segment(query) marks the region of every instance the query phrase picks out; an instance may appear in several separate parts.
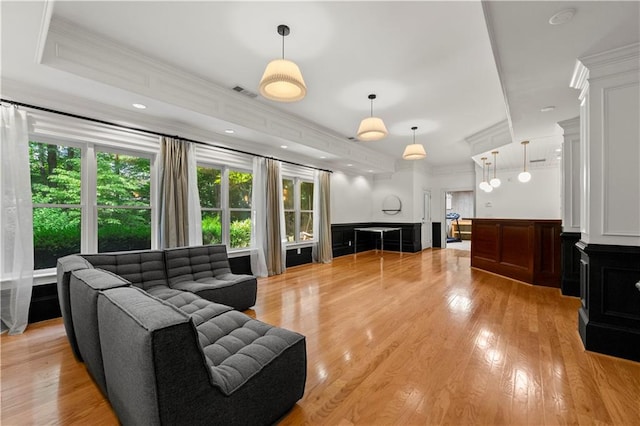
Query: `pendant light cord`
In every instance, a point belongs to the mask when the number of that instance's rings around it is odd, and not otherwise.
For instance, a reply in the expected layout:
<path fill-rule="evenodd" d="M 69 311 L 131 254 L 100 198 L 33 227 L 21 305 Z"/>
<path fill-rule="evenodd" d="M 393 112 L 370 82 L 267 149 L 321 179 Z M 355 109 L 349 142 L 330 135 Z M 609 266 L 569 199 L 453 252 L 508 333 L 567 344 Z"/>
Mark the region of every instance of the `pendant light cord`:
<path fill-rule="evenodd" d="M 494 160 L 493 164 L 494 166 L 494 179 L 496 178 L 496 174 L 497 160 L 497 152 L 493 152 Z"/>
<path fill-rule="evenodd" d="M 282 58 L 284 61 L 285 55 L 285 35 L 283 32 L 282 37 Z"/>
<path fill-rule="evenodd" d="M 373 99 L 371 99 L 370 112 L 372 118 L 373 116 Z"/>

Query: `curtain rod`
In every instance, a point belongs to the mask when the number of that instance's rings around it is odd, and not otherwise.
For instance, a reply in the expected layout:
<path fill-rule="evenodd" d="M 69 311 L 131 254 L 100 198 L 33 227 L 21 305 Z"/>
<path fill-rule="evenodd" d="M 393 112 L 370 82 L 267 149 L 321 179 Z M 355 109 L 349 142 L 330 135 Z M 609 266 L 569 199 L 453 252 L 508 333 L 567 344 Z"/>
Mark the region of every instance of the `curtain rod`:
<path fill-rule="evenodd" d="M 0 102 L 8 103 L 13 105 L 65 116 L 111 126 L 124 129 L 158 136 L 176 138 L 188 142 L 234 152 L 242 154 L 280 161 L 284 163 L 316 170 L 332 173 L 332 171 L 277 158 L 254 153 L 232 148 L 220 146 L 218 145 L 201 141 L 182 137 L 140 128 L 118 124 L 94 118 L 66 112 L 38 106 L 1 98 Z"/>

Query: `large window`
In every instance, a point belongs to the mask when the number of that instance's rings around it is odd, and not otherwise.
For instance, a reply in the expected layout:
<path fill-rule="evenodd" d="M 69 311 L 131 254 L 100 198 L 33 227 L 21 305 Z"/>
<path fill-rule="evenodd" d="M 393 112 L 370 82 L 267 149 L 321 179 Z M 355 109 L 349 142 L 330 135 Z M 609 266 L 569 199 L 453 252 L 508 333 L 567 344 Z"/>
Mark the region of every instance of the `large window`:
<path fill-rule="evenodd" d="M 288 243 L 293 243 L 307 241 L 313 239 L 313 196 L 314 184 L 308 181 L 304 181 L 298 178 L 283 178 L 282 184 L 284 211 L 285 209 L 285 229 Z"/>
<path fill-rule="evenodd" d="M 199 166 L 197 174 L 202 216 L 202 235 L 204 244 L 223 243 L 228 244 L 230 249 L 249 247 L 250 243 L 251 231 L 252 174 L 248 172 L 203 166 Z"/>
<path fill-rule="evenodd" d="M 34 268 L 39 269 L 55 267 L 57 258 L 81 251 L 81 150 L 78 148 L 60 145 L 29 142 L 30 158 L 30 167 L 33 209 L 34 263 Z"/>
<path fill-rule="evenodd" d="M 101 148 L 91 143 L 84 143 L 76 138 L 73 143 L 33 141 L 29 142 L 30 160 L 30 172 L 33 206 L 34 266 L 36 270 L 55 267 L 58 258 L 69 254 L 147 249 L 152 247 L 152 202 L 151 198 L 152 164 L 153 155 L 144 153 L 107 151 L 106 147 Z"/>
<path fill-rule="evenodd" d="M 115 153 L 97 152 L 97 212 L 98 234 L 98 251 L 103 252 L 143 249 L 151 249 L 150 163 L 150 159 Z"/>

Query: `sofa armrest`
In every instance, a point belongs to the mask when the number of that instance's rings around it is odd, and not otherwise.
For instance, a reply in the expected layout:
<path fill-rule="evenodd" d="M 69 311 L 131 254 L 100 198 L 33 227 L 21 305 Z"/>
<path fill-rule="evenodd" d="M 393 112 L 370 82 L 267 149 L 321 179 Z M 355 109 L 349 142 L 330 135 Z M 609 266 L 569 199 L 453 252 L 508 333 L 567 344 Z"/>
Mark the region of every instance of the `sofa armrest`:
<path fill-rule="evenodd" d="M 104 375 L 103 361 L 100 346 L 100 336 L 98 330 L 97 304 L 98 294 L 101 290 L 131 286 L 128 281 L 112 273 L 99 269 L 83 269 L 71 272 L 70 283 L 70 299 L 71 315 L 79 352 L 89 371 L 103 393 L 107 395 L 106 383 Z"/>
<path fill-rule="evenodd" d="M 58 259 L 56 267 L 57 271 L 57 285 L 58 299 L 65 329 L 73 354 L 78 361 L 83 361 L 78 348 L 72 319 L 70 301 L 70 293 L 69 288 L 71 272 L 84 269 L 91 269 L 94 267 L 85 259 L 78 255 L 70 255 Z"/>
<path fill-rule="evenodd" d="M 197 332 L 188 315 L 171 305 L 151 296 L 135 287 L 108 290 L 100 293 L 98 303 L 99 330 L 110 402 L 122 424 L 143 424 L 148 425 L 171 424 L 216 424 L 215 410 L 210 397 L 215 390 L 210 383 L 210 373 L 199 343 Z"/>

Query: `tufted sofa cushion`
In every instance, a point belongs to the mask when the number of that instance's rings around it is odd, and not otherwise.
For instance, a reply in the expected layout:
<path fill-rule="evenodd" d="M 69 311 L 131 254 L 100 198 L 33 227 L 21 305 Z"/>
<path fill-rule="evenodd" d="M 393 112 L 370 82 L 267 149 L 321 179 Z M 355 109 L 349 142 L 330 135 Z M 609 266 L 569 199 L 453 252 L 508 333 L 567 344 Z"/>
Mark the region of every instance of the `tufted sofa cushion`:
<path fill-rule="evenodd" d="M 81 256 L 91 263 L 94 267 L 103 269 L 114 273 L 122 277 L 130 282 L 135 286 L 146 290 L 154 286 L 163 285 L 167 286 L 168 284 L 164 261 L 164 253 L 160 250 L 145 250 L 143 251 L 134 251 L 115 253 L 93 254 L 83 254 Z"/>
<path fill-rule="evenodd" d="M 187 247 L 168 249 L 164 251 L 168 282 L 170 287 L 188 292 L 194 293 L 203 298 L 214 302 L 228 305 L 238 310 L 246 310 L 255 304 L 257 293 L 257 281 L 255 277 L 250 275 L 235 274 L 231 273 L 225 245 L 207 245 L 195 247 Z"/>
<path fill-rule="evenodd" d="M 172 285 L 182 282 L 197 281 L 204 278 L 208 278 L 231 273 L 225 245 L 206 245 L 205 246 L 173 248 L 165 250 L 166 265 L 169 284 Z"/>
<path fill-rule="evenodd" d="M 276 358 L 284 351 L 304 338 L 302 335 L 252 319 L 246 315 L 236 311 L 230 311 L 197 325 L 199 341 L 211 370 L 212 384 L 218 387 L 226 395 L 230 395 Z"/>
<path fill-rule="evenodd" d="M 149 294 L 169 303 L 191 317 L 195 325 L 201 324 L 225 312 L 231 311 L 233 308 L 225 305 L 212 302 L 203 299 L 195 294 L 173 289 L 163 286 L 158 286 L 147 290 Z"/>

